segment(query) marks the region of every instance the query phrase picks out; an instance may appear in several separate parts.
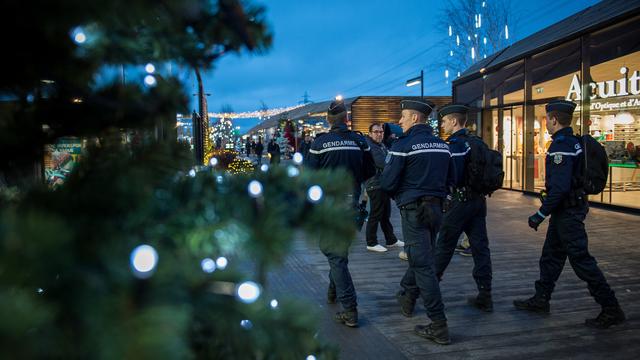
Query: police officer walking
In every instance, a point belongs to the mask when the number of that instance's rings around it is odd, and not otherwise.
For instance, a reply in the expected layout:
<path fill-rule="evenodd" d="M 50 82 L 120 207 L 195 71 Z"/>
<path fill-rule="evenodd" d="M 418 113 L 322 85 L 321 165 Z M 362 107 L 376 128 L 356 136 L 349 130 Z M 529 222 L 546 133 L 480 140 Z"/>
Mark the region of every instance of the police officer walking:
<path fill-rule="evenodd" d="M 440 344 L 450 344 L 450 339 L 439 286 L 434 267 L 434 253 L 435 238 L 442 220 L 442 202 L 453 179 L 453 168 L 449 146 L 443 141 L 433 135 L 433 129 L 424 122 L 435 106 L 427 101 L 403 100 L 401 104 L 402 114 L 399 123 L 404 133 L 391 148 L 381 179 L 381 187 L 394 197 L 400 210 L 402 221 L 402 229 L 409 266 L 401 282 L 402 289 L 397 295 L 403 316 L 412 316 L 416 300 L 421 295 L 428 315 L 432 322 L 427 325 L 417 325 L 414 330 L 418 335 Z"/>
<path fill-rule="evenodd" d="M 471 148 L 469 131 L 466 127 L 468 107 L 460 104 L 451 104 L 440 109 L 439 114 L 442 119 L 442 126 L 445 132 L 450 135 L 447 141 L 449 145 L 455 167 L 455 174 L 454 189 L 450 205 L 443 218 L 443 223 L 438 236 L 435 253 L 435 265 L 436 275 L 441 279 L 454 254 L 456 245 L 463 231 L 467 234 L 471 247 L 474 262 L 473 275 L 479 293 L 477 297 L 468 298 L 469 304 L 481 310 L 489 312 L 493 311 L 491 292 L 492 272 L 486 225 L 487 209 L 485 195 L 473 191 L 468 185 L 467 176 L 468 172 L 466 167 L 469 162 Z M 478 138 L 473 139 L 477 141 L 482 141 Z"/>
<path fill-rule="evenodd" d="M 613 291 L 609 286 L 594 257 L 589 253 L 587 235 L 585 231 L 584 220 L 588 212 L 588 202 L 583 190 L 579 186 L 582 176 L 583 158 L 580 140 L 574 136 L 570 125 L 576 104 L 570 101 L 560 100 L 547 104 L 546 109 L 547 115 L 546 126 L 553 139 L 546 158 L 546 194 L 542 198 L 542 205 L 536 213 L 529 217 L 529 226 L 537 231 L 538 226 L 550 215 L 550 220 L 540 260 L 540 279 L 535 282 L 535 295 L 529 299 L 513 301 L 517 309 L 549 314 L 550 308 L 550 298 L 567 258 L 577 276 L 587 283 L 590 294 L 603 309 L 596 318 L 584 321 L 587 326 L 603 329 L 624 322 L 625 316 Z"/>
<path fill-rule="evenodd" d="M 346 123 L 347 115 L 347 110 L 343 100 L 337 100 L 332 102 L 328 110 L 327 120 L 331 127 L 330 132 L 317 137 L 311 145 L 306 163 L 310 168 L 319 169 L 344 169 L 351 173 L 354 182 L 351 202 L 352 208 L 356 208 L 358 200 L 354 195 L 359 192 L 362 182 L 374 174 L 375 170 L 369 147 L 363 136 L 349 130 Z M 351 327 L 356 327 L 358 323 L 357 302 L 356 293 L 348 267 L 348 251 L 350 243 L 347 239 L 343 241 L 335 241 L 323 240 L 320 244 L 320 249 L 327 258 L 330 266 L 329 280 L 330 282 L 326 301 L 331 304 L 339 300 L 344 310 L 335 314 L 335 320 Z"/>

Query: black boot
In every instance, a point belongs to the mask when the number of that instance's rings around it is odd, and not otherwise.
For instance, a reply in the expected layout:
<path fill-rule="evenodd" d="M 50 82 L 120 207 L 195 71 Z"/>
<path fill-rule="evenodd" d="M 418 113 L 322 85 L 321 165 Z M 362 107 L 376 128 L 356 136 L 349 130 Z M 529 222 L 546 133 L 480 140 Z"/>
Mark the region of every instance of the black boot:
<path fill-rule="evenodd" d="M 486 290 L 481 290 L 476 297 L 468 297 L 468 304 L 480 310 L 487 312 L 493 312 L 493 304 L 492 299 L 491 292 Z"/>
<path fill-rule="evenodd" d="M 415 326 L 414 331 L 417 335 L 435 342 L 442 345 L 447 345 L 451 343 L 450 339 L 446 320 L 440 320 L 438 321 L 434 321 L 427 325 L 419 325 Z"/>
<path fill-rule="evenodd" d="M 357 309 L 352 309 L 354 310 L 347 310 L 339 312 L 337 312 L 334 318 L 335 321 L 342 323 L 347 326 L 352 327 L 357 327 L 358 325 L 358 316 Z"/>
<path fill-rule="evenodd" d="M 336 304 L 336 290 L 329 287 L 327 293 L 327 304 Z"/>
<path fill-rule="evenodd" d="M 585 324 L 590 327 L 601 329 L 606 329 L 614 325 L 620 324 L 624 322 L 626 318 L 624 313 L 618 304 L 615 306 L 611 306 L 603 307 L 599 315 L 594 319 L 586 319 Z"/>
<path fill-rule="evenodd" d="M 413 315 L 414 310 L 416 301 L 409 296 L 408 294 L 404 293 L 404 291 L 400 290 L 396 295 L 396 297 L 400 306 L 401 312 L 405 317 L 412 317 Z"/>
<path fill-rule="evenodd" d="M 549 314 L 550 310 L 549 298 L 545 296 L 536 294 L 532 297 L 528 299 L 524 300 L 515 300 L 513 303 L 516 308 L 520 310 L 524 310 L 538 313 L 542 313 Z"/>

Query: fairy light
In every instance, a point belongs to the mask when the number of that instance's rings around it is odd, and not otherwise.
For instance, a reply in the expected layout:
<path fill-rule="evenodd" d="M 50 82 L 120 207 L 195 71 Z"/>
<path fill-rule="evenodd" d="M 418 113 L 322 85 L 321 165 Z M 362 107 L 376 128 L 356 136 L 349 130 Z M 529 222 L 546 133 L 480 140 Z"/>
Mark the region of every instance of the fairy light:
<path fill-rule="evenodd" d="M 154 65 L 151 63 L 147 63 L 145 66 L 145 71 L 149 74 L 153 74 L 155 71 L 156 70 Z"/>
<path fill-rule="evenodd" d="M 156 250 L 151 246 L 147 245 L 140 245 L 135 248 L 131 253 L 130 257 L 130 261 L 133 272 L 135 276 L 142 279 L 150 277 L 157 265 L 158 259 L 158 254 Z"/>

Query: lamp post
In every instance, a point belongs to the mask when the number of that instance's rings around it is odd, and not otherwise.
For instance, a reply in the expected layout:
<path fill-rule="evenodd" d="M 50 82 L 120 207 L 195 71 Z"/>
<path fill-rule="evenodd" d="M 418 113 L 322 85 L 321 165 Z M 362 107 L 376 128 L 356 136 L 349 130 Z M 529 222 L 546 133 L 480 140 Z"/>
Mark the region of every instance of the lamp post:
<path fill-rule="evenodd" d="M 421 99 L 423 99 L 424 95 L 424 88 L 423 83 L 424 83 L 423 79 L 424 73 L 423 75 L 423 70 L 420 71 L 420 76 L 410 79 L 406 81 L 406 86 L 409 87 L 420 84 L 421 86 Z"/>

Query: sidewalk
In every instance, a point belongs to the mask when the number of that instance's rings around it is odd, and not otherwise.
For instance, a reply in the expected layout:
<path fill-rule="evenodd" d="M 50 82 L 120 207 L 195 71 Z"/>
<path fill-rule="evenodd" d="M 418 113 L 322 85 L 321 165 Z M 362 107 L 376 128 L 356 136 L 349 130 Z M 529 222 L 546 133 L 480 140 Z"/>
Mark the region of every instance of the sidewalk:
<path fill-rule="evenodd" d="M 477 293 L 471 276 L 472 258 L 455 255 L 441 284 L 453 344 L 448 346 L 437 345 L 413 334 L 413 326 L 428 322 L 420 300 L 413 318 L 406 318 L 401 315 L 394 296 L 408 263 L 398 258 L 398 249 L 393 248 L 385 253 L 366 252 L 363 229 L 352 246 L 349 264 L 358 296 L 361 327 L 353 330 L 332 322 L 331 317 L 340 306 L 325 304 L 328 268 L 327 261 L 313 244 L 300 240 L 296 241 L 294 250 L 283 268 L 270 276 L 270 288 L 277 293 L 306 299 L 323 316 L 319 336 L 324 340 L 337 344 L 341 350 L 341 359 L 423 359 L 432 356 L 439 359 L 512 359 L 516 357 L 555 359 L 625 359 L 637 358 L 640 348 L 640 257 L 638 216 L 592 208 L 586 222 L 591 251 L 618 297 L 628 319 L 626 324 L 602 331 L 584 327 L 584 319 L 598 315 L 599 307 L 589 294 L 585 284 L 575 276 L 568 261 L 551 300 L 551 315 L 543 316 L 514 310 L 512 303 L 513 299 L 531 296 L 534 292 L 533 283 L 538 277 L 538 262 L 548 221 L 536 233 L 527 226 L 527 218 L 537 207 L 537 200 L 515 192 L 500 191 L 488 200 L 488 232 L 492 254 L 494 313 L 483 313 L 467 306 L 466 298 Z M 392 220 L 397 234 L 402 240 L 399 213 L 394 205 Z M 384 239 L 379 231 L 379 240 Z"/>

